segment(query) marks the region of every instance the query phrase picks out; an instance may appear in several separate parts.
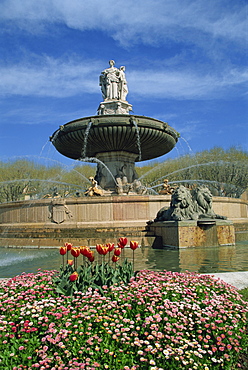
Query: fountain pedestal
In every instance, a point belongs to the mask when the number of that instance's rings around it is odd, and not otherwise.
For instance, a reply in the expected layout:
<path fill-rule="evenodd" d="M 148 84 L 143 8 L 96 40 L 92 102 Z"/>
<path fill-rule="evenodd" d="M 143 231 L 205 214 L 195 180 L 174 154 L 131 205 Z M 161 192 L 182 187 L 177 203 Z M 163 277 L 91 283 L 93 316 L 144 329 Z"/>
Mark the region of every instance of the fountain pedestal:
<path fill-rule="evenodd" d="M 118 180 L 123 182 L 129 183 L 133 183 L 134 180 L 138 178 L 137 174 L 135 170 L 135 161 L 137 157 L 137 154 L 120 151 L 118 152 L 113 152 L 97 153 L 96 158 L 100 160 L 97 166 L 97 170 L 95 178 L 99 185 L 106 190 L 115 191 L 118 185 Z"/>
<path fill-rule="evenodd" d="M 235 232 L 233 222 L 228 220 L 220 220 L 206 219 L 199 221 L 190 220 L 178 221 L 168 221 L 154 222 L 147 226 L 147 231 L 146 236 L 156 236 L 153 247 L 158 248 L 169 247 L 176 248 L 199 247 L 204 247 L 228 245 L 235 245 Z"/>
<path fill-rule="evenodd" d="M 117 100 L 119 101 L 113 100 L 109 100 L 111 101 L 105 101 L 101 103 L 100 103 L 97 113 L 98 111 L 98 115 L 121 114 L 129 114 L 130 111 L 132 111 L 132 105 L 125 101 Z"/>

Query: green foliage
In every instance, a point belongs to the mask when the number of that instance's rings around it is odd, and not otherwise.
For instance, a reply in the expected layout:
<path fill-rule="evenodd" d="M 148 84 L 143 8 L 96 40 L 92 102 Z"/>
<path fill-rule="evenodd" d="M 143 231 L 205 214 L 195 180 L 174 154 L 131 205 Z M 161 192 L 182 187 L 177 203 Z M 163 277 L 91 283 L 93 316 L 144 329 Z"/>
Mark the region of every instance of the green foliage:
<path fill-rule="evenodd" d="M 89 288 L 96 289 L 103 294 L 104 290 L 104 287 L 109 287 L 121 283 L 128 284 L 131 278 L 134 274 L 132 263 L 128 262 L 126 258 L 121 266 L 119 263 L 114 266 L 104 262 L 95 264 L 89 263 L 88 262 L 83 265 L 79 266 L 77 270 L 78 276 L 75 281 L 70 281 L 70 277 L 75 271 L 73 266 L 68 265 L 67 264 L 65 268 L 61 267 L 60 274 L 54 277 L 54 281 L 56 288 L 57 293 L 62 294 L 68 296 L 72 296 L 76 291 L 86 292 Z"/>
<path fill-rule="evenodd" d="M 136 168 L 138 175 L 141 179 L 142 184 L 147 187 L 154 187 L 155 190 L 160 190 L 163 180 L 167 178 L 172 185 L 181 183 L 187 186 L 192 186 L 203 182 L 208 185 L 213 195 L 217 195 L 235 197 L 240 197 L 243 192 L 247 189 L 248 183 L 248 153 L 237 148 L 233 147 L 226 151 L 219 146 L 208 151 L 204 151 L 191 155 L 185 155 L 175 159 L 167 160 L 161 163 L 158 162 Z M 26 159 L 6 162 L 0 162 L 0 203 L 13 201 L 24 200 L 26 196 L 39 199 L 48 196 L 52 196 L 55 191 L 59 193 L 62 197 L 67 196 L 75 196 L 77 192 L 82 196 L 90 184 L 88 178 L 95 175 L 95 165 L 81 163 L 73 168 L 68 166 L 52 165 L 42 165 Z"/>
<path fill-rule="evenodd" d="M 48 196 L 52 196 L 55 191 L 59 193 L 62 197 L 70 195 L 73 196 L 78 192 L 82 195 L 89 185 L 88 177 L 94 176 L 94 169 L 92 166 L 88 165 L 75 166 L 75 168 L 71 168 L 59 166 L 46 166 L 24 159 L 21 160 L 5 162 L 0 162 L 0 181 L 1 185 L 0 190 L 0 203 L 13 201 L 24 200 L 26 196 L 39 199 Z"/>
<path fill-rule="evenodd" d="M 245 288 L 239 291 L 239 292 L 243 298 L 243 300 L 248 302 L 248 288 Z"/>
<path fill-rule="evenodd" d="M 187 155 L 174 159 L 144 167 L 137 168 L 138 174 L 141 178 L 142 183 L 149 188 L 152 187 L 156 190 L 160 190 L 164 179 L 168 179 L 170 184 L 176 186 L 180 184 L 187 186 L 192 186 L 204 184 L 208 186 L 214 196 L 240 197 L 247 188 L 248 184 L 248 153 L 236 148 L 231 148 L 227 151 L 217 147 L 210 150 L 197 153 L 193 156 Z"/>

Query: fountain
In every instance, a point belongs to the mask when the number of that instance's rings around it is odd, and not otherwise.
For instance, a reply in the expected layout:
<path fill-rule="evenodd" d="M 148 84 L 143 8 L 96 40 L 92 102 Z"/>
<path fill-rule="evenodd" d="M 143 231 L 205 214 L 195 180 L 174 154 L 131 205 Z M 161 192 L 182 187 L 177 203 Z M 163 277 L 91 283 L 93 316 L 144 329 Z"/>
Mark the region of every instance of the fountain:
<path fill-rule="evenodd" d="M 123 193 L 122 183 L 127 184 L 137 193 L 137 183 L 138 177 L 135 170 L 135 162 L 138 162 L 159 157 L 167 153 L 173 149 L 180 135 L 166 123 L 153 118 L 129 114 L 132 107 L 126 100 L 127 90 L 128 92 L 125 76 L 125 67 L 116 68 L 112 59 L 109 63 L 110 67 L 101 72 L 100 81 L 104 101 L 100 103 L 97 116 L 86 117 L 67 123 L 59 128 L 50 138 L 51 142 L 60 153 L 70 158 L 78 160 L 86 160 L 88 157 L 95 158 L 98 163 L 95 179 L 101 188 L 105 189 L 105 195 L 113 194 L 120 191 Z M 110 171 L 105 171 L 107 167 Z"/>
<path fill-rule="evenodd" d="M 164 208 L 170 209 L 171 194 L 165 191 L 158 194 L 152 189 L 145 188 L 136 174 L 135 163 L 160 157 L 173 149 L 178 141 L 179 134 L 165 122 L 153 118 L 130 114 L 132 107 L 126 99 L 128 91 L 124 67 L 116 68 L 114 61 L 110 61 L 110 66 L 101 73 L 100 83 L 103 99 L 98 108 L 98 115 L 82 118 L 66 123 L 53 133 L 50 140 L 59 153 L 75 160 L 97 164 L 97 169 L 95 177 L 90 179 L 91 185 L 82 196 L 78 196 L 55 193 L 50 197 L 5 203 L 0 204 L 0 246 L 15 246 L 44 247 L 59 246 L 68 240 L 76 245 L 93 245 L 110 241 L 117 241 L 120 236 L 125 236 L 132 240 L 136 240 L 143 246 L 154 246 L 155 241 L 162 240 L 160 232 L 156 235 L 160 222 L 163 229 L 166 223 L 174 224 L 176 230 L 180 222 L 191 223 L 188 227 L 192 229 L 192 222 L 207 232 L 201 237 L 202 241 L 207 233 L 211 234 L 214 229 L 211 225 L 222 222 L 219 231 L 228 220 L 211 218 L 208 222 L 199 218 L 192 220 L 161 220 L 147 225 L 147 221 L 154 218 L 159 209 Z M 240 199 L 214 197 L 212 201 L 215 214 L 222 214 L 227 217 L 242 219 L 247 218 L 247 202 Z M 212 245 L 223 245 L 222 241 L 212 235 L 208 242 Z M 174 242 L 161 241 L 160 248 L 164 245 L 172 245 L 180 248 L 174 237 Z M 230 223 L 231 236 L 225 243 L 234 244 L 233 227 Z"/>

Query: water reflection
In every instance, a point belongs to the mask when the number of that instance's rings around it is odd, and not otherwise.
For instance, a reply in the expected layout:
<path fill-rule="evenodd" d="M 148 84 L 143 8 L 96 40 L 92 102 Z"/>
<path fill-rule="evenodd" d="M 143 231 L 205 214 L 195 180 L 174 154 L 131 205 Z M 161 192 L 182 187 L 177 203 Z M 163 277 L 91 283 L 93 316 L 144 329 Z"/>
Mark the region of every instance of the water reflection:
<path fill-rule="evenodd" d="M 234 246 L 230 246 L 197 248 L 189 248 L 177 250 L 155 250 L 147 247 L 139 249 L 135 251 L 135 270 L 148 269 L 156 271 L 167 270 L 178 272 L 183 272 L 187 271 L 203 273 L 229 272 L 238 271 L 248 271 L 248 241 L 246 242 L 238 243 Z M 11 277 L 26 272 L 35 272 L 40 268 L 43 270 L 59 269 L 61 258 L 57 249 L 51 248 L 39 249 L 17 248 L 19 249 L 4 248 L 0 248 L 0 277 Z M 132 251 L 129 249 L 125 249 L 125 257 L 132 261 Z"/>

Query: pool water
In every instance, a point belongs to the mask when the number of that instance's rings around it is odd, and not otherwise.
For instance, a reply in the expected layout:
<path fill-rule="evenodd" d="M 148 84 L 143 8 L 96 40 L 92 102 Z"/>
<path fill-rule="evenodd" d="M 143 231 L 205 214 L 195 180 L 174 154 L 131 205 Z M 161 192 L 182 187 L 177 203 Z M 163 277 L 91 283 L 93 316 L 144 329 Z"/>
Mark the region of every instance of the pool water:
<path fill-rule="evenodd" d="M 164 249 L 162 250 L 157 250 L 146 247 L 137 249 L 134 253 L 134 270 L 147 269 L 157 271 L 167 270 L 171 271 L 180 272 L 191 271 L 189 272 L 208 273 L 227 272 L 244 271 L 248 271 L 248 241 L 238 243 L 234 246 L 188 248 L 177 250 Z M 44 270 L 58 270 L 62 262 L 62 257 L 60 256 L 58 248 L 42 248 L 38 249 L 22 248 L 6 248 L 0 247 L 0 278 L 11 277 L 18 275 L 24 272 L 35 272 L 39 269 Z M 128 260 L 132 261 L 133 252 L 128 247 L 123 254 Z M 82 263 L 82 256 L 79 256 L 78 264 Z M 97 256 L 99 262 L 101 257 Z M 106 261 L 109 259 L 106 255 Z"/>

